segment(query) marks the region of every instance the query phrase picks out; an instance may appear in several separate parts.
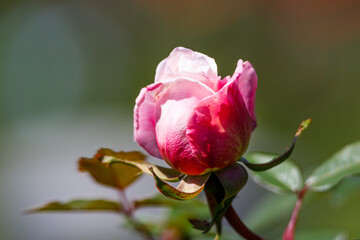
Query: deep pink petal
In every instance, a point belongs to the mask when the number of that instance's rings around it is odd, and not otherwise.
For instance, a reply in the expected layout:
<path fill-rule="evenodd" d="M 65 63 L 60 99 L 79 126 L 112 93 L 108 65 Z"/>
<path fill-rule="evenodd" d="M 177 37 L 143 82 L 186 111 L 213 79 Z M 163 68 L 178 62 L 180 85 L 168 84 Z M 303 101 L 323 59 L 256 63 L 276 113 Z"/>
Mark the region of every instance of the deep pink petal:
<path fill-rule="evenodd" d="M 226 167 L 234 163 L 238 158 L 242 156 L 246 149 L 250 139 L 252 128 L 252 121 L 239 90 L 238 81 L 232 81 L 227 84 L 217 93 L 198 102 L 195 107 L 195 110 L 189 119 L 187 129 L 187 135 L 193 151 L 200 161 L 209 168 L 218 169 Z"/>
<path fill-rule="evenodd" d="M 216 90 L 215 90 L 216 92 L 222 89 L 227 83 L 231 81 L 231 80 L 230 76 L 228 76 L 223 79 L 219 81 L 218 81 Z"/>
<path fill-rule="evenodd" d="M 188 142 L 186 135 L 187 123 L 189 118 L 193 111 L 194 106 L 202 99 L 215 93 L 211 89 L 199 82 L 193 81 L 186 79 L 179 79 L 165 84 L 165 86 L 156 104 L 156 127 L 155 127 L 157 142 L 160 152 L 163 157 L 171 166 L 180 171 L 189 175 L 197 175 L 203 173 L 207 168 L 197 160 Z"/>
<path fill-rule="evenodd" d="M 231 79 L 232 81 L 235 80 L 238 82 L 238 86 L 241 94 L 243 98 L 247 109 L 253 121 L 253 130 L 256 126 L 255 103 L 255 97 L 257 86 L 257 75 L 255 71 L 250 62 L 246 61 L 239 60 L 237 66 L 237 67 Z"/>
<path fill-rule="evenodd" d="M 136 100 L 134 111 L 134 140 L 150 154 L 155 157 L 160 158 L 162 157 L 158 149 L 155 132 L 155 116 L 156 100 L 156 96 L 163 87 L 163 83 L 155 83 L 141 89 L 140 93 Z"/>

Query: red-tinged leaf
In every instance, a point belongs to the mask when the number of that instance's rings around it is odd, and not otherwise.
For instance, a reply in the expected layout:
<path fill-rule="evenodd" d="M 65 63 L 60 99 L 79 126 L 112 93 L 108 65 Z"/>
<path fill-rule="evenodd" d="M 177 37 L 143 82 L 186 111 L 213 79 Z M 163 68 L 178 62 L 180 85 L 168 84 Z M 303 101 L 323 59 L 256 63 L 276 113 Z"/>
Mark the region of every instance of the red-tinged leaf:
<path fill-rule="evenodd" d="M 92 200 L 77 199 L 79 200 L 73 200 L 69 202 L 64 202 L 66 203 L 55 201 L 56 202 L 51 202 L 40 207 L 34 208 L 27 211 L 25 212 L 28 213 L 49 212 L 66 211 L 70 211 L 75 212 L 73 211 L 82 212 L 93 212 L 97 211 L 114 212 L 120 212 L 122 211 L 122 207 L 119 203 L 112 201 L 100 199 Z"/>
<path fill-rule="evenodd" d="M 94 158 L 81 158 L 78 163 L 80 171 L 85 171 L 89 173 L 98 183 L 119 189 L 124 189 L 137 179 L 140 176 L 141 172 L 138 168 L 125 164 L 118 164 L 113 166 L 107 167 L 100 161 L 99 156 L 101 154 L 108 149 L 100 149 Z M 120 156 L 126 159 L 132 159 L 132 161 L 141 161 L 146 157 L 140 153 L 136 152 L 128 152 L 130 153 L 122 152 L 117 153 L 113 152 L 116 156 L 120 157 Z"/>
<path fill-rule="evenodd" d="M 141 172 L 145 173 L 152 176 L 153 175 L 151 171 L 148 169 L 152 168 L 153 170 L 159 178 L 165 181 L 174 182 L 180 181 L 181 179 L 184 175 L 176 170 L 175 169 L 167 168 L 151 164 L 143 160 L 141 161 L 133 161 L 126 159 L 117 158 L 116 156 L 110 155 L 104 155 L 101 162 L 110 166 L 114 166 L 118 164 L 124 164 L 138 168 Z"/>
<path fill-rule="evenodd" d="M 264 163 L 258 164 L 249 162 L 248 160 L 243 157 L 238 161 L 240 161 L 245 164 L 248 168 L 254 171 L 265 171 L 274 167 L 280 164 L 290 157 L 291 154 L 294 149 L 297 138 L 299 137 L 306 128 L 308 128 L 312 120 L 309 117 L 309 119 L 302 121 L 300 125 L 295 134 L 295 136 L 290 147 L 284 152 L 279 156 L 266 163 Z"/>
<path fill-rule="evenodd" d="M 162 179 L 158 177 L 153 168 L 149 168 L 151 172 L 154 177 L 156 185 L 159 191 L 164 195 L 170 198 L 177 200 L 188 200 L 196 197 L 203 189 L 210 175 L 211 174 L 208 174 L 200 176 L 187 176 L 183 179 L 181 181 L 177 187 L 175 188 L 170 185 L 162 180 Z"/>

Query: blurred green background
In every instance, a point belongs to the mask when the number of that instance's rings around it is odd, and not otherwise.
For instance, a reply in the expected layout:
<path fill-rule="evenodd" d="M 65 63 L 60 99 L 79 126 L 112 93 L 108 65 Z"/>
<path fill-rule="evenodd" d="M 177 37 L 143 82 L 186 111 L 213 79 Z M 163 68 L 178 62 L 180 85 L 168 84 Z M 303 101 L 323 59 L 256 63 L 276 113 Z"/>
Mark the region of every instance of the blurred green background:
<path fill-rule="evenodd" d="M 292 157 L 303 167 L 306 176 L 316 166 L 345 145 L 360 139 L 360 2 L 355 0 L 331 1 L 320 0 L 292 1 L 281 0 L 267 1 L 224 0 L 170 1 L 153 0 L 59 1 L 16 1 L 2 0 L 0 4 L 0 148 L 2 155 L 0 166 L 0 211 L 0 239 L 118 239 L 138 239 L 133 233 L 117 228 L 122 223 L 116 216 L 51 214 L 24 217 L 22 211 L 28 207 L 51 200 L 93 196 L 117 196 L 112 191 L 93 185 L 91 179 L 76 171 L 76 161 L 81 156 L 89 156 L 101 147 L 128 150 L 139 149 L 132 139 L 132 109 L 139 90 L 153 81 L 156 66 L 174 47 L 183 46 L 206 54 L 216 59 L 220 76 L 232 75 L 239 58 L 251 61 L 259 77 L 256 105 L 258 126 L 253 135 L 250 150 L 281 152 L 289 144 L 299 123 L 309 117 L 313 118 L 313 124 L 300 139 Z M 346 181 L 336 189 L 339 200 L 331 201 L 331 194 L 321 194 L 311 197 L 300 216 L 299 229 L 324 228 L 328 227 L 350 233 L 351 238 L 360 237 L 360 184 Z M 277 216 L 264 226 L 256 225 L 254 212 L 273 195 L 251 183 L 236 200 L 239 214 L 253 223 L 253 227 L 272 239 L 278 239 L 290 215 L 286 209 L 284 216 Z M 143 179 L 128 190 L 130 197 L 135 198 L 156 192 L 152 182 Z M 352 193 L 348 198 L 341 195 L 350 188 Z"/>

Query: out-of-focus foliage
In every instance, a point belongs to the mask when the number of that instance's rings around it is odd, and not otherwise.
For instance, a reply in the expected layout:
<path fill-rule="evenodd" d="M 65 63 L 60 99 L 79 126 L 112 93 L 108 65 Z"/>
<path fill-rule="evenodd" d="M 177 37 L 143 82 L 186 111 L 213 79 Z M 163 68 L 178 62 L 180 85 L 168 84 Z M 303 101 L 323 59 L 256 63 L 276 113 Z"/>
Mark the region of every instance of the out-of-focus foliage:
<path fill-rule="evenodd" d="M 62 211 L 85 212 L 99 211 L 108 212 L 121 212 L 122 210 L 122 206 L 118 203 L 114 201 L 105 200 L 101 199 L 94 200 L 76 199 L 78 200 L 74 200 L 67 202 L 63 203 L 57 201 L 48 203 L 43 206 L 29 210 L 28 213 L 44 212 L 57 211 Z"/>
<path fill-rule="evenodd" d="M 349 239 L 347 234 L 341 231 L 341 230 L 321 228 L 310 228 L 312 229 L 302 230 L 297 232 L 296 237 L 297 240 L 307 240 L 311 239 L 322 240 L 345 240 Z"/>
<path fill-rule="evenodd" d="M 92 158 L 81 158 L 78 163 L 80 171 L 88 172 L 98 183 L 117 188 L 121 190 L 124 189 L 138 178 L 142 172 L 137 168 L 133 166 L 125 164 L 118 164 L 110 166 L 106 166 L 102 163 L 100 158 L 105 154 L 109 154 L 109 152 L 113 155 L 120 159 L 124 159 L 130 161 L 144 161 L 145 156 L 139 152 L 116 152 L 106 149 L 102 149 Z"/>
<path fill-rule="evenodd" d="M 115 201 L 100 199 L 86 200 L 88 199 L 78 199 L 76 200 L 72 200 L 68 202 L 51 202 L 40 207 L 34 208 L 27 211 L 27 213 L 43 212 L 58 211 L 81 211 L 85 212 L 90 211 L 112 211 L 120 213 L 123 207 L 121 203 Z M 203 209 L 207 208 L 205 204 L 197 200 L 193 200 L 183 203 L 170 199 L 159 194 L 157 194 L 152 197 L 133 201 L 133 204 L 136 209 L 140 208 L 149 207 L 165 207 L 177 209 L 185 212 L 186 213 L 188 212 L 187 208 L 192 208 L 193 214 L 194 217 L 197 211 L 202 213 L 199 215 L 203 215 Z"/>
<path fill-rule="evenodd" d="M 318 167 L 314 172 L 308 179 L 306 183 L 312 191 L 324 191 L 328 190 L 333 187 L 346 177 L 357 174 L 358 176 L 360 173 L 360 142 L 356 142 L 347 146 L 335 154 L 329 159 Z"/>

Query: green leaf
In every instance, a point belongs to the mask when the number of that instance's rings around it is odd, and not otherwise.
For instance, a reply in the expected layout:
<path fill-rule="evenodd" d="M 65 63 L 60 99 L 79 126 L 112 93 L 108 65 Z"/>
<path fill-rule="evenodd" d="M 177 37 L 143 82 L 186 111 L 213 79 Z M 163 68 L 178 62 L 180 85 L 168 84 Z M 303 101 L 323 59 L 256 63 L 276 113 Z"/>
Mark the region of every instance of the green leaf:
<path fill-rule="evenodd" d="M 161 193 L 166 196 L 173 199 L 178 200 L 188 200 L 196 197 L 201 192 L 205 185 L 208 179 L 210 174 L 203 175 L 199 176 L 187 176 L 183 179 L 181 181 L 176 188 L 173 187 L 158 177 L 153 168 L 149 168 L 155 180 L 156 186 Z"/>
<path fill-rule="evenodd" d="M 250 176 L 255 182 L 271 191 L 278 193 L 291 192 L 295 193 L 301 190 L 303 186 L 303 179 L 301 171 L 297 164 L 290 159 L 282 163 L 282 164 L 263 172 L 250 172 Z M 258 152 L 252 152 L 246 155 L 249 162 L 256 164 L 266 163 L 267 162 L 274 158 L 275 154 L 266 153 Z"/>
<path fill-rule="evenodd" d="M 345 240 L 349 239 L 347 234 L 338 230 L 333 229 L 321 228 L 313 228 L 315 229 L 298 230 L 296 234 L 296 240 L 307 240 L 311 239 L 322 240 Z"/>
<path fill-rule="evenodd" d="M 332 206 L 336 206 L 337 208 L 341 207 L 345 207 L 346 202 L 351 198 L 355 196 L 359 192 L 360 186 L 360 177 L 354 177 L 352 178 L 346 178 L 338 184 L 338 186 L 331 191 L 330 195 L 330 199 L 329 199 Z"/>
<path fill-rule="evenodd" d="M 136 180 L 140 176 L 141 172 L 138 168 L 125 164 L 118 164 L 113 166 L 107 167 L 101 162 L 101 159 L 104 154 L 110 154 L 119 158 L 130 160 L 134 162 L 141 161 L 145 160 L 145 156 L 139 152 L 115 152 L 109 149 L 100 149 L 97 153 L 93 158 L 81 158 L 78 163 L 79 169 L 80 171 L 84 171 L 89 173 L 98 183 L 119 189 L 121 190 L 124 189 Z"/>
<path fill-rule="evenodd" d="M 300 125 L 295 134 L 295 136 L 290 147 L 284 152 L 279 156 L 275 156 L 271 159 L 268 160 L 268 162 L 257 163 L 253 163 L 249 162 L 246 158 L 241 158 L 239 161 L 246 165 L 248 168 L 254 171 L 265 171 L 274 167 L 280 164 L 286 160 L 291 154 L 294 149 L 297 138 L 299 137 L 306 128 L 308 128 L 312 120 L 309 117 L 309 119 L 302 121 Z"/>
<path fill-rule="evenodd" d="M 311 191 L 327 191 L 333 187 L 346 177 L 356 174 L 360 174 L 360 141 L 355 143 L 354 143 L 347 146 L 335 154 L 329 159 L 314 171 L 312 175 L 307 179 L 306 184 Z"/>
<path fill-rule="evenodd" d="M 256 232 L 275 231 L 276 226 L 280 223 L 288 220 L 297 198 L 294 194 L 281 195 L 277 195 L 270 193 L 268 193 L 259 200 L 250 210 L 245 219 L 248 225 L 252 230 Z M 283 229 L 281 229 L 282 234 Z M 273 220 L 276 219 L 276 221 Z"/>
<path fill-rule="evenodd" d="M 115 156 L 111 155 L 105 155 L 102 159 L 103 163 L 109 166 L 113 166 L 119 164 L 124 164 L 138 168 L 142 172 L 152 176 L 153 175 L 151 171 L 150 170 L 151 167 L 158 177 L 165 181 L 174 182 L 180 181 L 181 179 L 184 175 L 176 170 L 175 169 L 167 168 L 151 164 L 143 160 L 141 161 L 133 161 L 126 159 L 119 158 Z"/>
<path fill-rule="evenodd" d="M 94 200 L 89 200 L 79 199 L 77 200 L 73 200 L 69 202 L 65 202 L 65 203 L 54 201 L 56 202 L 51 202 L 43 206 L 25 211 L 28 213 L 44 212 L 57 211 L 77 211 L 82 212 L 97 211 L 116 212 L 120 212 L 122 211 L 122 207 L 119 203 L 112 201 L 100 199 Z"/>

